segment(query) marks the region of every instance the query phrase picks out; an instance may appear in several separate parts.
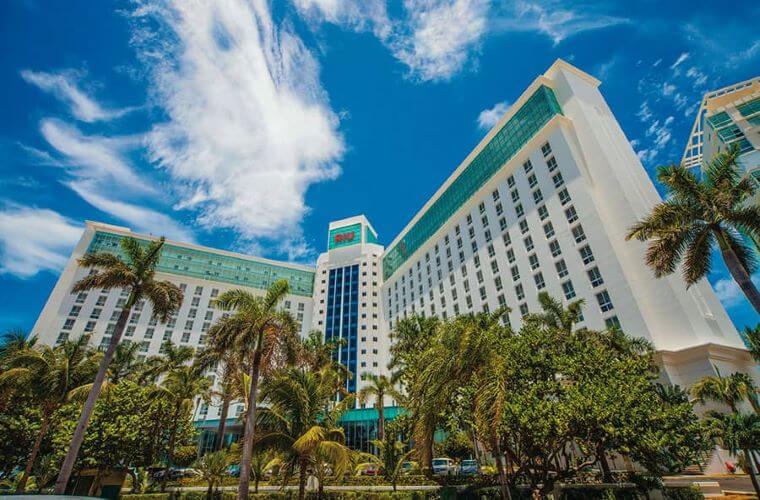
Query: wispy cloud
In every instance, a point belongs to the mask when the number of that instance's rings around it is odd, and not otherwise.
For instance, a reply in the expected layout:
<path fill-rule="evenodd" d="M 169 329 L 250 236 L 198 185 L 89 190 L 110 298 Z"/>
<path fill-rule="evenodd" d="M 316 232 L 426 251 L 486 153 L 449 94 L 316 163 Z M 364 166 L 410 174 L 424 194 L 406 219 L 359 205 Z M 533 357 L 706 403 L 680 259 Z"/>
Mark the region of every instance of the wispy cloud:
<path fill-rule="evenodd" d="M 15 204 L 6 204 L 0 207 L 0 274 L 10 274 L 22 278 L 29 278 L 42 271 L 59 271 L 66 263 L 69 253 L 81 236 L 83 227 L 54 211 Z"/>
<path fill-rule="evenodd" d="M 309 210 L 304 197 L 311 184 L 337 178 L 344 148 L 337 115 L 333 112 L 320 82 L 318 62 L 288 25 L 275 22 L 266 2 L 231 0 L 223 3 L 143 0 L 132 13 L 134 34 L 133 43 L 151 76 L 154 101 L 165 110 L 169 120 L 154 127 L 146 139 L 150 159 L 168 172 L 179 199 L 177 206 L 197 210 L 199 223 L 208 228 L 232 228 L 245 240 L 265 241 L 292 255 L 302 248 L 301 222 Z"/>
<path fill-rule="evenodd" d="M 689 53 L 687 52 L 682 52 L 675 61 L 671 64 L 670 68 L 671 70 L 675 70 L 689 57 Z"/>
<path fill-rule="evenodd" d="M 747 300 L 740 288 L 732 278 L 729 277 L 720 279 L 713 284 L 716 295 L 723 305 L 724 307 L 729 308 L 739 305 Z M 760 287 L 760 275 L 753 275 L 752 280 L 756 287 Z"/>
<path fill-rule="evenodd" d="M 556 45 L 568 38 L 584 32 L 612 27 L 630 23 L 630 19 L 605 14 L 597 11 L 590 6 L 585 6 L 574 9 L 566 7 L 555 1 L 518 1 L 513 4 L 505 4 L 502 8 L 503 12 L 493 20 L 494 28 L 498 30 L 517 31 L 533 31 L 541 33 L 550 38 Z"/>
<path fill-rule="evenodd" d="M 483 130 L 490 130 L 495 125 L 496 125 L 503 115 L 507 112 L 511 105 L 506 101 L 496 103 L 493 107 L 481 111 L 478 116 L 477 121 L 479 128 Z"/>
<path fill-rule="evenodd" d="M 21 77 L 26 81 L 51 94 L 69 106 L 70 111 L 75 118 L 84 122 L 92 122 L 110 120 L 120 117 L 136 108 L 109 109 L 104 107 L 80 88 L 79 83 L 84 76 L 83 72 L 68 69 L 58 72 L 37 72 L 29 70 L 20 71 Z"/>

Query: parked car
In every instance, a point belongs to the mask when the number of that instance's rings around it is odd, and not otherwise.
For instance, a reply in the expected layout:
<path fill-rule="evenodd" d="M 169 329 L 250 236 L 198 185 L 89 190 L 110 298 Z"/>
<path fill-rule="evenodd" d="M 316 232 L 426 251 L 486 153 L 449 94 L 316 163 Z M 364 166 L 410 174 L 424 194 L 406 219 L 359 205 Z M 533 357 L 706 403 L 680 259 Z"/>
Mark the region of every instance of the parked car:
<path fill-rule="evenodd" d="M 434 458 L 432 461 L 433 475 L 453 475 L 457 473 L 457 469 L 456 465 L 451 458 Z"/>
<path fill-rule="evenodd" d="M 459 469 L 459 474 L 464 475 L 478 475 L 479 469 L 477 461 L 472 459 L 466 459 L 461 462 Z"/>
<path fill-rule="evenodd" d="M 406 474 L 419 473 L 419 466 L 417 462 L 413 461 L 404 461 L 401 466 L 401 473 Z"/>
<path fill-rule="evenodd" d="M 240 473 L 240 468 L 239 464 L 232 464 L 227 468 L 227 472 L 230 476 L 235 477 L 239 477 Z"/>
<path fill-rule="evenodd" d="M 377 476 L 381 474 L 381 467 L 377 464 L 371 463 L 367 463 L 359 467 L 357 471 L 357 475 L 372 476 Z"/>
<path fill-rule="evenodd" d="M 189 468 L 171 468 L 169 471 L 169 479 L 174 480 L 191 477 L 195 477 L 198 473 L 197 469 Z"/>

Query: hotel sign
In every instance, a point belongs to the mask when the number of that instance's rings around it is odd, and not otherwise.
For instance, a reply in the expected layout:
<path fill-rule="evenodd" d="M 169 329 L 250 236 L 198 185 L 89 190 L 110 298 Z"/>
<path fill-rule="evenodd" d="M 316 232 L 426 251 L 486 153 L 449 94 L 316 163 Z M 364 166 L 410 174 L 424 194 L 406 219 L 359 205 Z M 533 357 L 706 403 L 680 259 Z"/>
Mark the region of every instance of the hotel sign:
<path fill-rule="evenodd" d="M 328 250 L 349 246 L 361 243 L 362 225 L 359 223 L 333 229 L 329 231 L 328 242 Z"/>

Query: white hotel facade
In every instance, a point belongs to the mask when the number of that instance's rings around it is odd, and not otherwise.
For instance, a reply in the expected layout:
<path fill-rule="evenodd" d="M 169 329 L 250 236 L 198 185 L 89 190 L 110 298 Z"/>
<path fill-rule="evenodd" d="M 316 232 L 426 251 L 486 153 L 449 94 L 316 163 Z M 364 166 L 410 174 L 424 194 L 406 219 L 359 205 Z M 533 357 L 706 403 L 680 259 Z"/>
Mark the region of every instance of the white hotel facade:
<path fill-rule="evenodd" d="M 304 334 L 316 328 L 329 337 L 347 340 L 337 355 L 355 376 L 347 384 L 352 392 L 362 388 L 361 373 L 387 373 L 391 332 L 399 319 L 415 313 L 444 318 L 510 306 L 509 323 L 517 329 L 524 314 L 539 311 L 537 296 L 541 290 L 566 301 L 585 299 L 583 326 L 599 329 L 618 324 L 626 333 L 651 340 L 658 354 L 663 380 L 686 387 L 707 374 L 743 371 L 756 375 L 754 363 L 707 280 L 687 289 L 678 275 L 656 280 L 644 263 L 645 244 L 624 241 L 627 229 L 661 199 L 598 88 L 601 82 L 565 62 L 559 60 L 533 82 L 394 240 L 384 247 L 368 220 L 360 215 L 329 224 L 327 249 L 312 267 L 274 261 L 178 242 L 168 242 L 158 268 L 159 276 L 184 288 L 185 299 L 175 318 L 165 325 L 151 322 L 149 304 L 132 313 L 124 339 L 139 343 L 142 356 L 159 354 L 163 340 L 196 347 L 203 346 L 206 331 L 223 312 L 213 308 L 212 299 L 224 290 L 241 287 L 260 293 L 276 279 L 286 278 L 292 289 L 283 306 L 294 314 Z M 78 266 L 76 260 L 89 250 L 119 252 L 118 240 L 129 235 L 146 241 L 152 237 L 134 234 L 125 228 L 90 222 L 51 294 L 32 332 L 49 345 L 87 331 L 96 345 L 106 345 L 125 297 L 117 289 L 71 294 L 72 285 L 89 271 Z M 358 408 L 344 418 L 350 443 L 363 447 L 372 431 L 374 410 Z M 195 413 L 201 427 L 214 428 L 219 408 L 199 403 Z"/>

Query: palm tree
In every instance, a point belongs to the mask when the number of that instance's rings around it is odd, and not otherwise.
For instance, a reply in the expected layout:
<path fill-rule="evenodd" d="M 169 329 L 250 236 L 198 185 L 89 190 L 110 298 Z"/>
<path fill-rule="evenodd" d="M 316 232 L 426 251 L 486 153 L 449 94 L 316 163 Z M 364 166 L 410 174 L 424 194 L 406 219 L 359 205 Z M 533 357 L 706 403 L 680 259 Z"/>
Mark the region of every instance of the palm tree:
<path fill-rule="evenodd" d="M 337 403 L 335 395 L 344 382 L 341 374 L 329 369 L 314 372 L 296 368 L 287 368 L 264 383 L 261 397 L 269 406 L 261 409 L 257 423 L 263 431 L 257 440 L 260 446 L 278 451 L 282 454 L 284 465 L 290 471 L 299 470 L 299 500 L 304 498 L 308 468 L 316 469 L 324 463 L 331 464 L 334 474 L 339 477 L 349 468 L 351 461 L 351 452 L 345 445 L 343 430 L 338 424 L 338 418 L 354 404 L 353 397 L 348 397 Z M 323 489 L 320 481 L 320 496 Z"/>
<path fill-rule="evenodd" d="M 206 393 L 211 385 L 210 379 L 204 376 L 202 370 L 195 366 L 181 366 L 169 372 L 160 385 L 155 387 L 153 396 L 164 398 L 171 402 L 173 408 L 170 420 L 172 424 L 170 431 L 167 448 L 167 468 L 164 472 L 161 482 L 161 489 L 163 492 L 168 476 L 168 468 L 172 466 L 175 449 L 177 432 L 183 421 L 183 415 L 187 415 L 191 411 L 197 397 L 206 397 Z"/>
<path fill-rule="evenodd" d="M 754 196 L 757 188 L 749 177 L 743 176 L 737 164 L 739 148 L 733 148 L 716 156 L 706 169 L 701 180 L 690 170 L 678 165 L 662 167 L 658 170 L 658 180 L 668 188 L 669 198 L 653 208 L 650 214 L 635 224 L 628 233 L 627 239 L 650 240 L 646 255 L 646 262 L 658 278 L 674 273 L 682 262 L 682 273 L 688 287 L 704 277 L 711 270 L 711 251 L 716 244 L 730 273 L 756 311 L 760 313 L 760 294 L 750 278 L 756 264 L 751 250 L 744 241 L 742 234 L 756 241 L 760 240 L 760 206 L 746 202 Z"/>
<path fill-rule="evenodd" d="M 123 379 L 128 379 L 137 375 L 142 364 L 137 358 L 140 346 L 136 343 L 128 342 L 130 343 L 120 343 L 117 347 L 112 361 L 109 367 L 109 376 L 107 382 L 112 384 L 116 384 Z"/>
<path fill-rule="evenodd" d="M 734 373 L 724 378 L 716 368 L 717 376 L 707 376 L 698 381 L 690 390 L 692 396 L 699 402 L 704 404 L 706 400 L 712 400 L 727 405 L 730 409 L 732 413 L 737 413 L 739 403 L 745 399 L 749 402 L 758 413 L 757 390 L 751 376 L 741 373 Z"/>
<path fill-rule="evenodd" d="M 390 436 L 385 440 L 373 440 L 372 443 L 379 451 L 379 455 L 366 455 L 370 462 L 379 466 L 385 479 L 392 483 L 394 493 L 397 489 L 398 480 L 403 471 L 403 465 L 414 452 L 414 449 L 405 451 L 405 444 Z"/>
<path fill-rule="evenodd" d="M 154 382 L 163 375 L 179 368 L 187 364 L 192 360 L 195 353 L 195 349 L 189 346 L 177 346 L 168 339 L 162 343 L 160 354 L 155 356 L 151 356 L 145 363 L 142 375 L 143 380 Z"/>
<path fill-rule="evenodd" d="M 708 417 L 708 422 L 714 436 L 720 440 L 723 448 L 728 450 L 734 456 L 738 455 L 739 449 L 743 453 L 749 474 L 756 494 L 760 497 L 760 485 L 756 476 L 754 459 L 750 450 L 760 448 L 760 415 L 754 414 L 743 414 L 739 413 L 723 414 L 715 412 L 711 412 Z"/>
<path fill-rule="evenodd" d="M 164 323 L 180 306 L 183 296 L 182 291 L 175 285 L 167 281 L 155 281 L 155 270 L 165 241 L 163 237 L 158 240 L 150 242 L 145 248 L 136 240 L 132 238 L 121 239 L 121 249 L 126 259 L 106 252 L 85 254 L 79 261 L 79 266 L 96 269 L 96 271 L 77 282 L 72 289 L 73 293 L 99 288 L 120 288 L 128 292 L 128 297 L 124 306 L 120 313 L 109 345 L 102 359 L 90 392 L 85 403 L 55 485 L 55 494 L 61 495 L 65 493 L 75 462 L 84 439 L 86 429 L 108 371 L 109 366 L 124 331 L 133 306 L 141 300 L 145 299 L 152 304 L 152 317 Z"/>
<path fill-rule="evenodd" d="M 395 388 L 391 379 L 384 375 L 378 375 L 367 373 L 361 378 L 369 383 L 358 392 L 357 398 L 360 404 L 365 404 L 369 398 L 373 397 L 375 400 L 374 406 L 378 412 L 378 433 L 377 431 L 378 440 L 383 441 L 385 436 L 384 431 L 385 426 L 384 409 L 384 403 L 385 395 L 397 400 L 403 397 Z"/>
<path fill-rule="evenodd" d="M 31 348 L 23 348 L 13 353 L 6 360 L 8 367 L 0 376 L 0 386 L 31 389 L 40 411 L 40 427 L 29 455 L 24 472 L 17 486 L 17 492 L 23 491 L 41 447 L 42 442 L 48 431 L 54 414 L 68 399 L 72 392 L 89 382 L 97 370 L 98 355 L 88 345 L 89 337 L 83 335 L 77 339 L 66 341 L 54 348 L 46 345 Z"/>
<path fill-rule="evenodd" d="M 753 328 L 746 326 L 742 332 L 742 336 L 753 359 L 758 363 L 760 363 L 760 323 Z"/>
<path fill-rule="evenodd" d="M 277 364 L 287 345 L 293 346 L 292 337 L 296 332 L 295 322 L 288 312 L 276 310 L 279 304 L 289 292 L 289 286 L 287 280 L 279 280 L 271 285 L 264 296 L 256 296 L 247 291 L 239 289 L 230 290 L 221 294 L 215 302 L 217 306 L 224 310 L 235 310 L 230 316 L 221 319 L 213 336 L 209 335 L 208 343 L 220 352 L 242 352 L 250 381 L 247 390 L 249 404 L 246 412 L 238 493 L 237 500 L 247 500 L 249 487 L 251 458 L 253 451 L 257 398 L 259 378 L 262 372 Z"/>
<path fill-rule="evenodd" d="M 208 500 L 211 500 L 215 491 L 227 475 L 228 461 L 228 452 L 224 451 L 217 451 L 206 454 L 195 463 L 195 467 L 198 476 L 208 484 L 207 494 L 206 496 Z"/>
<path fill-rule="evenodd" d="M 33 348 L 37 342 L 37 337 L 33 336 L 29 337 L 25 331 L 18 329 L 14 329 L 4 332 L 0 338 L 0 369 L 4 369 L 8 360 L 12 358 L 14 354 L 20 351 L 25 351 Z"/>

